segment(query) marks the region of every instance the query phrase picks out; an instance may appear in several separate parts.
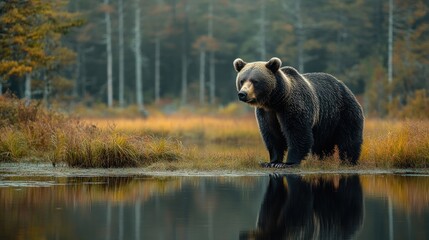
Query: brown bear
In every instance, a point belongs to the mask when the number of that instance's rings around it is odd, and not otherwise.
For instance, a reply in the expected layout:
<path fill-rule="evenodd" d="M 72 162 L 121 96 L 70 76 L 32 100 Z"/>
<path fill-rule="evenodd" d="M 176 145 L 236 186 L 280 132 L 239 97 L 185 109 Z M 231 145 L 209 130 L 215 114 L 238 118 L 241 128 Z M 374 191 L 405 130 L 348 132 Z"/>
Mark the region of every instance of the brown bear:
<path fill-rule="evenodd" d="M 270 162 L 261 164 L 265 167 L 285 167 L 299 164 L 310 152 L 321 158 L 334 154 L 334 147 L 338 147 L 340 159 L 344 162 L 356 164 L 360 156 L 363 139 L 363 130 L 364 118 L 362 108 L 351 91 L 344 83 L 327 73 L 311 73 L 301 74 L 295 69 L 291 67 L 281 67 L 281 59 L 273 57 L 267 62 L 253 62 L 247 63 L 239 58 L 232 62 L 237 73 L 236 83 L 239 100 L 249 104 L 255 107 L 256 117 L 261 134 L 269 154 Z M 283 163 L 284 152 L 287 151 L 287 161 Z"/>

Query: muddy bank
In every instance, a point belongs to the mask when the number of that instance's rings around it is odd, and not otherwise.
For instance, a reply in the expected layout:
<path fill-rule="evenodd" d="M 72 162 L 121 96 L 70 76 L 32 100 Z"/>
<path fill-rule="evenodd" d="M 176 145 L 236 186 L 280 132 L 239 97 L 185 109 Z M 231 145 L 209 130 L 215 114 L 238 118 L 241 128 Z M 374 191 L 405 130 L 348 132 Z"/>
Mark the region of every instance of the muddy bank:
<path fill-rule="evenodd" d="M 209 171 L 191 170 L 187 169 L 183 170 L 167 171 L 156 171 L 145 168 L 95 168 L 90 169 L 74 168 L 63 166 L 54 167 L 50 164 L 42 163 L 0 163 L 0 176 L 45 176 L 62 177 L 109 176 L 232 176 L 261 176 L 268 175 L 272 173 L 293 174 L 301 174 L 305 175 L 310 174 L 405 174 L 429 176 L 429 169 L 357 169 L 323 170 L 313 170 L 297 168 L 287 169 L 264 169 L 248 171 L 226 170 L 215 170 Z"/>

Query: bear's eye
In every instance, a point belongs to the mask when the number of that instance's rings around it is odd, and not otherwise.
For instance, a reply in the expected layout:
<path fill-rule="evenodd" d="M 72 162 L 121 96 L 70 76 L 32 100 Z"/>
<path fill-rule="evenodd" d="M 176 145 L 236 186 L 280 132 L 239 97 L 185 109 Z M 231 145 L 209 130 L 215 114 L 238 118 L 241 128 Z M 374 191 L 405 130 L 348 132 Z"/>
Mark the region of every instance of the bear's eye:
<path fill-rule="evenodd" d="M 258 83 L 256 80 L 252 79 L 250 81 L 252 84 L 253 85 L 259 84 Z"/>
<path fill-rule="evenodd" d="M 240 85 L 242 86 L 244 84 L 245 80 L 243 79 L 241 80 L 240 81 Z"/>

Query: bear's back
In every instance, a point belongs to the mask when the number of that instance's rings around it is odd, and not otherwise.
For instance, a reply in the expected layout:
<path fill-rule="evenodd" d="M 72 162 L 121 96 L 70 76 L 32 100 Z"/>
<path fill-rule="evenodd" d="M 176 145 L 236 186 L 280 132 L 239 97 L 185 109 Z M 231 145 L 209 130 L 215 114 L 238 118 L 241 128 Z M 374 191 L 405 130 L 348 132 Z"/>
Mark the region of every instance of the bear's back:
<path fill-rule="evenodd" d="M 313 85 L 317 95 L 320 97 L 325 98 L 329 96 L 331 100 L 331 101 L 340 100 L 343 90 L 342 86 L 340 85 L 344 84 L 331 75 L 326 73 L 306 73 L 301 75 L 305 78 Z"/>
<path fill-rule="evenodd" d="M 301 74 L 294 68 L 289 66 L 281 67 L 281 70 L 288 78 L 292 80 L 292 85 L 297 86 L 302 89 L 303 88 L 308 91 L 310 90 L 306 85 L 310 84 L 316 95 L 319 101 L 319 104 L 321 104 L 327 108 L 338 108 L 337 104 L 341 104 L 343 88 L 342 90 L 342 82 L 341 82 L 331 75 L 326 73 L 309 73 Z"/>
<path fill-rule="evenodd" d="M 305 78 L 312 84 L 316 93 L 317 97 L 319 101 L 319 118 L 324 119 L 328 119 L 331 121 L 336 121 L 339 119 L 336 119 L 339 115 L 340 112 L 343 107 L 343 94 L 342 83 L 330 74 L 322 73 L 308 73 L 301 75 Z"/>

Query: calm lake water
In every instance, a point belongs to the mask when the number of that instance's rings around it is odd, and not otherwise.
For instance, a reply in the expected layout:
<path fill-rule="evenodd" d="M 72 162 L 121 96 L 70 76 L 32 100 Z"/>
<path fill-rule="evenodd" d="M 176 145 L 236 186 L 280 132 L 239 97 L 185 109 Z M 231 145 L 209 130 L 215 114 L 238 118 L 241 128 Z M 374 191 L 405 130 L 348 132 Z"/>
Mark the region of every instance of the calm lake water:
<path fill-rule="evenodd" d="M 429 239 L 429 175 L 395 175 L 391 174 L 363 175 L 324 175 L 304 174 L 293 175 L 206 177 L 199 176 L 189 177 L 163 177 L 137 176 L 115 177 L 53 177 L 45 176 L 35 177 L 0 175 L 0 239 L 185 239 L 360 239 Z"/>

